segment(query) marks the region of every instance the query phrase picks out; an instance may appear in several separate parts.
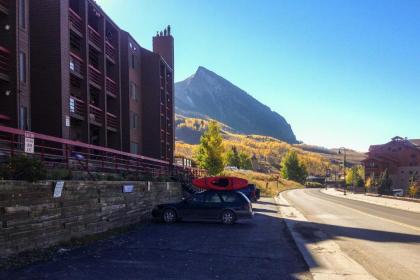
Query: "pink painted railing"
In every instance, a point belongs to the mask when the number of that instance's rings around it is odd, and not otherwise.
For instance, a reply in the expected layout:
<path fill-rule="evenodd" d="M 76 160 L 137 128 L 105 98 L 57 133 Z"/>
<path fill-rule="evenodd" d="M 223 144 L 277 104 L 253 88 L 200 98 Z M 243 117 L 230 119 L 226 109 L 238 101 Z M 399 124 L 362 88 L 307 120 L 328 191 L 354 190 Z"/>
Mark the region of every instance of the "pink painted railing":
<path fill-rule="evenodd" d="M 112 46 L 110 42 L 106 41 L 106 55 L 110 58 L 115 61 L 116 59 L 116 51 L 114 47 Z"/>
<path fill-rule="evenodd" d="M 82 24 L 82 18 L 74 11 L 70 8 L 69 9 L 69 22 L 71 27 L 72 27 L 79 32 L 82 33 L 83 29 Z"/>
<path fill-rule="evenodd" d="M 112 95 L 115 96 L 119 95 L 118 94 L 118 89 L 116 83 L 111 79 L 107 77 L 106 82 L 106 91 Z"/>
<path fill-rule="evenodd" d="M 86 109 L 85 108 L 85 103 L 84 101 L 73 96 L 72 95 L 69 99 L 70 114 L 71 113 L 81 116 L 84 116 L 85 114 Z"/>
<path fill-rule="evenodd" d="M 9 68 L 10 52 L 9 50 L 1 46 L 0 47 L 0 73 L 3 74 L 8 75 L 9 73 Z"/>
<path fill-rule="evenodd" d="M 71 71 L 80 75 L 83 75 L 84 71 L 83 70 L 83 61 L 80 57 L 73 53 L 70 53 L 70 64 L 69 66 Z"/>
<path fill-rule="evenodd" d="M 89 40 L 95 45 L 100 48 L 101 48 L 102 44 L 102 42 L 100 34 L 90 26 L 88 26 L 88 28 Z"/>
<path fill-rule="evenodd" d="M 166 161 L 124 152 L 109 148 L 86 144 L 81 142 L 64 139 L 37 133 L 31 133 L 34 139 L 34 153 L 29 155 L 40 159 L 48 169 L 65 169 L 73 171 L 100 172 L 119 174 L 123 173 L 132 175 L 143 176 L 161 177 L 166 176 L 182 181 L 190 181 L 192 178 L 206 176 L 202 170 L 172 164 Z M 0 159 L 2 163 L 9 158 L 19 154 L 24 154 L 24 147 L 23 143 L 25 135 L 25 131 L 0 125 Z"/>
<path fill-rule="evenodd" d="M 103 124 L 104 120 L 104 112 L 99 108 L 91 104 L 89 107 L 90 107 L 90 120 L 98 123 Z"/>
<path fill-rule="evenodd" d="M 107 126 L 115 129 L 118 129 L 119 126 L 118 121 L 116 116 L 108 112 L 107 113 Z"/>
<path fill-rule="evenodd" d="M 102 77 L 101 79 L 102 73 L 93 66 L 91 65 L 89 65 L 89 76 L 90 80 L 99 86 L 103 85 L 102 84 Z"/>

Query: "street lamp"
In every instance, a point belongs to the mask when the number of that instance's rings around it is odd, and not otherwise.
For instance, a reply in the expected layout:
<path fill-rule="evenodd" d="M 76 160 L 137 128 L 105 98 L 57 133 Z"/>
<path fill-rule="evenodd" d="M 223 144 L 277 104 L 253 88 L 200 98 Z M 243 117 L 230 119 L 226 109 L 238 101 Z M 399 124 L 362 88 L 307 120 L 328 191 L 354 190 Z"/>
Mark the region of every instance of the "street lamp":
<path fill-rule="evenodd" d="M 339 154 L 343 154 L 343 166 L 344 182 L 344 195 L 346 195 L 347 187 L 345 180 L 346 180 L 346 148 L 344 147 L 340 147 L 342 148 L 339 148 L 338 152 Z"/>

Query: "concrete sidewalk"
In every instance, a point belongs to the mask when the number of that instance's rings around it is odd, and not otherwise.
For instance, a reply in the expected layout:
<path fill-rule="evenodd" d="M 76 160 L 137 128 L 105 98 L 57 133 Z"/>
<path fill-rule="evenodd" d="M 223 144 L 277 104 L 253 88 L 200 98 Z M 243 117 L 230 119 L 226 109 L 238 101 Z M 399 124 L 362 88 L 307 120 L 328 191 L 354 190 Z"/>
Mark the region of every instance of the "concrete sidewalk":
<path fill-rule="evenodd" d="M 302 214 L 287 201 L 281 193 L 276 199 L 280 206 L 282 216 L 298 248 L 302 254 L 307 264 L 314 279 L 319 280 L 342 280 L 377 279 L 370 274 L 358 263 L 343 252 L 336 242 L 327 237 L 326 234 L 317 228 L 308 228 L 310 223 Z M 312 231 L 312 235 L 307 233 Z M 303 233 L 301 228 L 304 228 Z"/>
<path fill-rule="evenodd" d="M 400 200 L 390 198 L 380 197 L 371 196 L 363 194 L 355 194 L 348 192 L 345 196 L 342 191 L 338 191 L 334 188 L 330 188 L 326 189 L 322 189 L 321 192 L 330 195 L 350 199 L 361 201 L 365 202 L 379 205 L 413 212 L 420 213 L 420 203 Z"/>

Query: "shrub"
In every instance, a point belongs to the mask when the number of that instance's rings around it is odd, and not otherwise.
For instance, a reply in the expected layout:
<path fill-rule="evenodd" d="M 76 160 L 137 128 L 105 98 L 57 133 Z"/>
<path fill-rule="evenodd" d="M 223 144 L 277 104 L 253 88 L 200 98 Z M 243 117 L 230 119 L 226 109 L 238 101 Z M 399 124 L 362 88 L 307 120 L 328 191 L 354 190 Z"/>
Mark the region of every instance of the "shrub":
<path fill-rule="evenodd" d="M 73 179 L 73 175 L 71 171 L 72 170 L 62 169 L 54 169 L 50 171 L 47 177 L 48 179 L 53 180 L 71 180 Z"/>
<path fill-rule="evenodd" d="M 317 182 L 306 182 L 305 185 L 307 188 L 321 188 L 324 186 L 321 183 Z"/>
<path fill-rule="evenodd" d="M 10 175 L 10 179 L 17 180 L 24 180 L 30 182 L 34 182 L 46 179 L 46 170 L 43 164 L 40 160 L 36 158 L 23 155 L 19 155 L 11 158 L 9 163 Z"/>

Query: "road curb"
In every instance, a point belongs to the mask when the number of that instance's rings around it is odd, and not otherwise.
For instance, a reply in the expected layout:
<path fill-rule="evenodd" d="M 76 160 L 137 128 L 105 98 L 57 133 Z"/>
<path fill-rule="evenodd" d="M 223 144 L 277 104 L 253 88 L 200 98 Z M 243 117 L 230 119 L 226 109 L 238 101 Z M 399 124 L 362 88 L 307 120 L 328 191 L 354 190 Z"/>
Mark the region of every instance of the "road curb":
<path fill-rule="evenodd" d="M 329 239 L 325 233 L 314 227 L 310 228 L 312 229 L 317 240 L 313 240 L 302 235 L 302 229 L 298 228 L 303 226 L 309 229 L 311 224 L 304 216 L 285 199 L 283 195 L 286 192 L 281 192 L 275 199 L 280 211 L 280 213 L 285 222 L 286 226 L 295 242 L 297 247 L 302 255 L 309 268 L 310 272 L 315 280 L 327 280 L 331 279 L 335 280 L 350 279 L 376 279 L 363 268 L 362 266 L 345 254 L 335 242 Z"/>
<path fill-rule="evenodd" d="M 395 204 L 396 202 L 400 201 L 396 199 L 385 197 L 383 197 L 383 199 L 387 199 L 389 203 L 371 201 L 354 197 L 349 196 L 349 195 L 345 196 L 340 194 L 335 194 L 331 193 L 324 189 L 321 189 L 320 192 L 326 195 L 332 196 L 333 197 L 337 197 L 344 198 L 350 200 L 358 201 L 380 206 L 401 210 L 416 213 L 420 213 L 418 209 L 407 208 L 407 206 L 399 206 Z M 404 200 L 400 200 L 403 203 L 416 203 L 414 204 L 416 207 L 418 202 Z"/>

